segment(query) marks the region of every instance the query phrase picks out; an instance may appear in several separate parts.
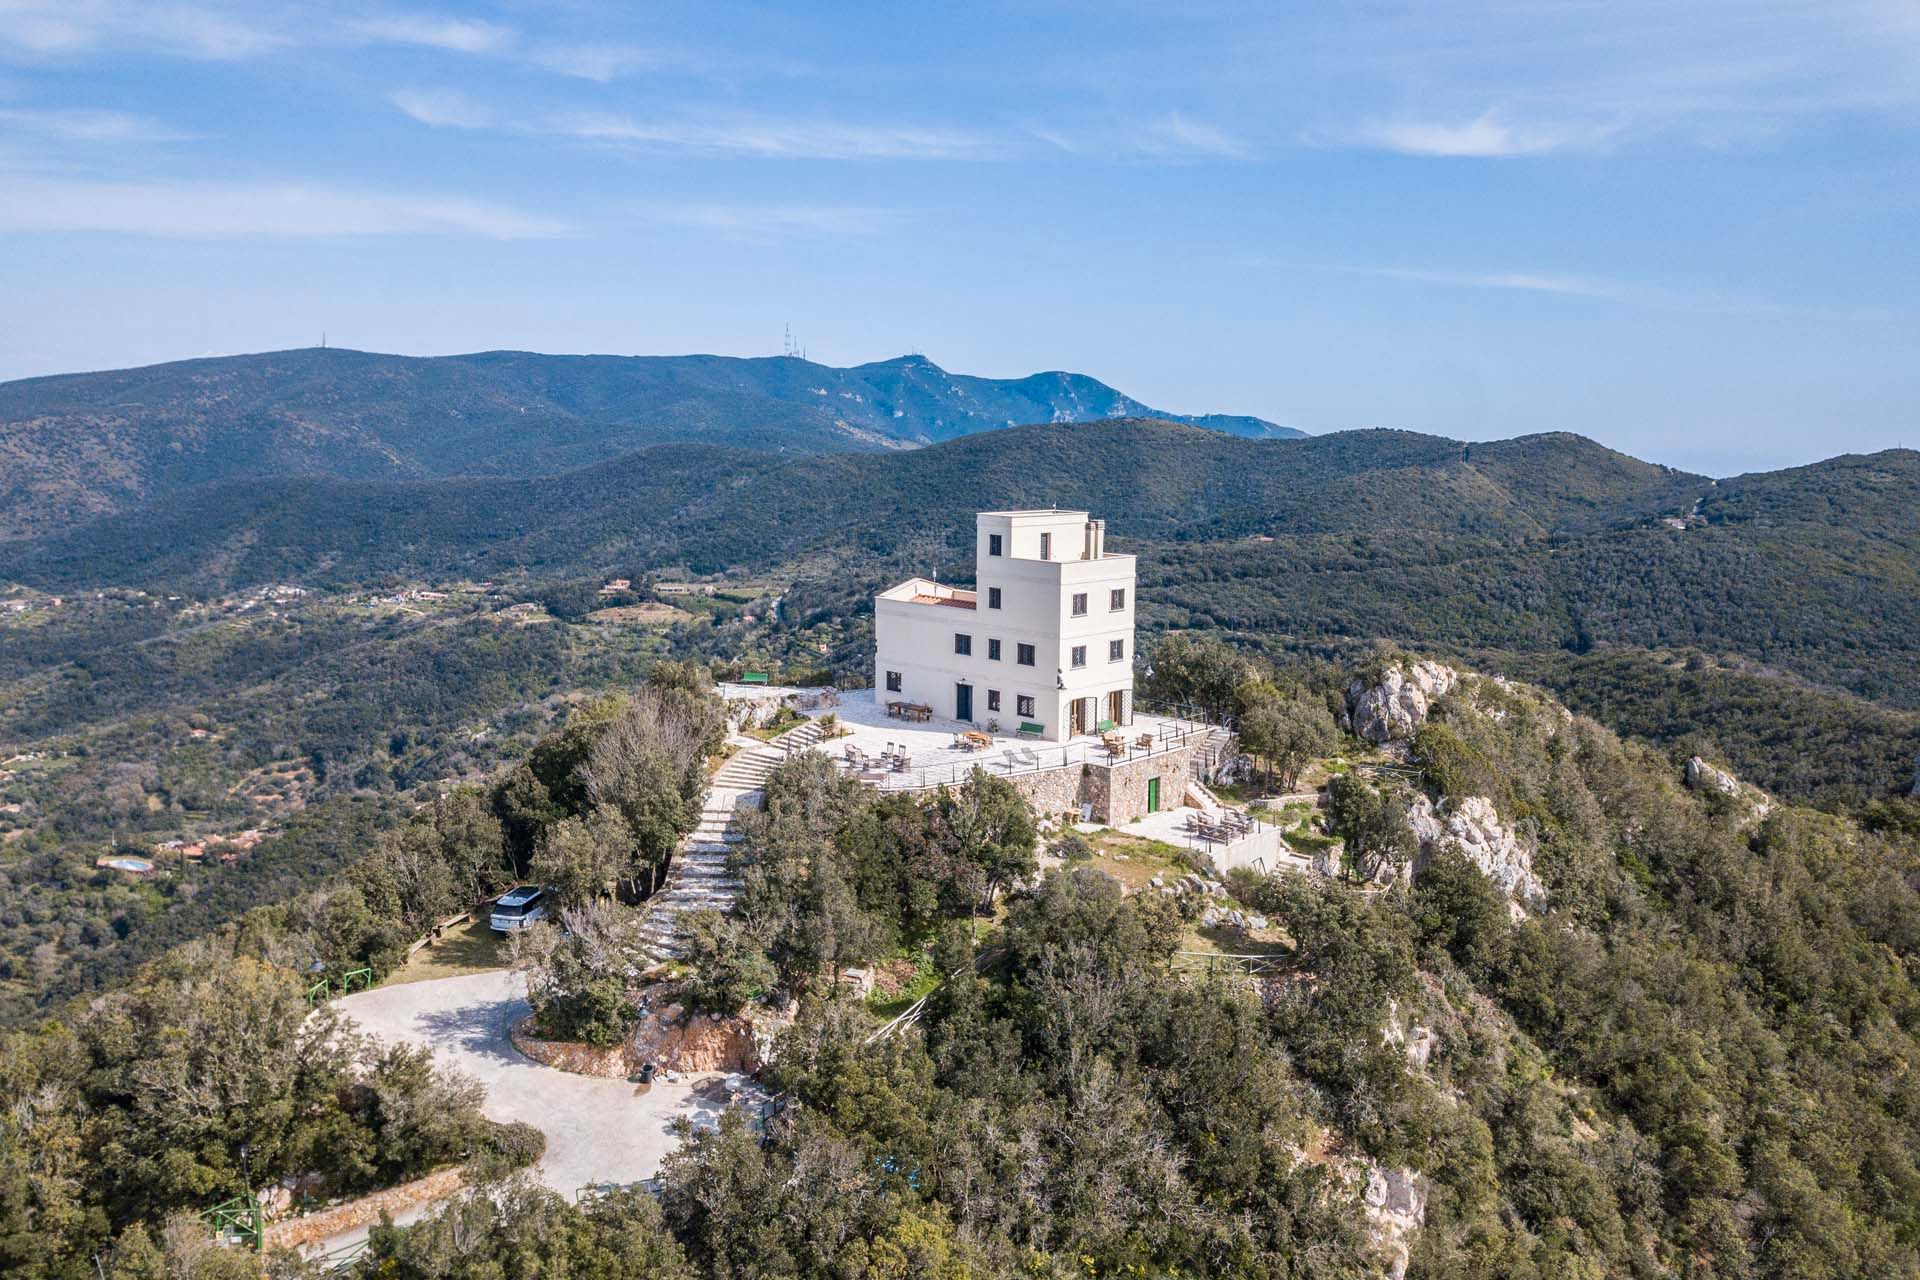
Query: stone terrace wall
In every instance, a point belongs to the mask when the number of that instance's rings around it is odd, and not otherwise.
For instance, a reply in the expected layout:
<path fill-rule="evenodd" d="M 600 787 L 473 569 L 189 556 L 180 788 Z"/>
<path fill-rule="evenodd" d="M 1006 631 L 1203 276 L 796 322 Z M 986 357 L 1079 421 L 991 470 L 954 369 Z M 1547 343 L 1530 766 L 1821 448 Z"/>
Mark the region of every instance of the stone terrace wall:
<path fill-rule="evenodd" d="M 1160 799 L 1163 810 L 1183 804 L 1193 765 L 1195 747 L 1183 747 L 1168 752 L 1115 765 L 1079 764 L 1043 772 L 1014 775 L 1010 780 L 1040 816 L 1055 816 L 1072 809 L 1077 814 L 1083 804 L 1092 804 L 1094 820 L 1113 825 L 1135 822 L 1147 814 L 1147 780 L 1156 776 L 1161 779 Z"/>

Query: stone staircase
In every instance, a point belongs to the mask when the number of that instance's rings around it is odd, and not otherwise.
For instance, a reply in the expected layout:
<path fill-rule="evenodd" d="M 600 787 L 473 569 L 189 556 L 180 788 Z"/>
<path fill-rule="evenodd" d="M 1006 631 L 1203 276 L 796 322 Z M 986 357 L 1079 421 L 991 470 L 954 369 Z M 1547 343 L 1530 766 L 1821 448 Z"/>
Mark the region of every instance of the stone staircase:
<path fill-rule="evenodd" d="M 1188 779 L 1186 801 L 1206 811 L 1216 813 L 1227 807 L 1196 776 Z"/>
<path fill-rule="evenodd" d="M 810 718 L 801 724 L 776 737 L 771 744 L 790 756 L 818 746 L 826 736 L 826 726 L 820 718 Z"/>
<path fill-rule="evenodd" d="M 1235 736 L 1232 731 L 1222 726 L 1215 725 L 1207 728 L 1197 739 L 1192 771 L 1192 776 L 1197 779 L 1210 780 L 1215 778 L 1220 768 L 1235 754 L 1237 747 Z"/>
<path fill-rule="evenodd" d="M 773 745 L 756 741 L 723 764 L 712 779 L 696 826 L 683 840 L 670 865 L 665 885 L 649 900 L 647 917 L 640 929 L 644 948 L 653 960 L 662 962 L 685 955 L 678 918 L 688 912 L 706 909 L 727 912 L 734 906 L 741 883 L 728 867 L 729 855 L 743 837 L 738 827 L 739 814 L 757 808 L 762 788 L 773 769 L 785 759 L 785 752 Z"/>

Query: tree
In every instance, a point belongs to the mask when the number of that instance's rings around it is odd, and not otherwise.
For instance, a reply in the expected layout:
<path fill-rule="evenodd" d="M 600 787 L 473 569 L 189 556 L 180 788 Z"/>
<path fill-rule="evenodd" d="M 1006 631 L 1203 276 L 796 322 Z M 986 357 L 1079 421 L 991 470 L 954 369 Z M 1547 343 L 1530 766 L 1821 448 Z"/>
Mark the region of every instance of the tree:
<path fill-rule="evenodd" d="M 567 817 L 544 829 L 540 837 L 529 870 L 538 882 L 551 887 L 556 903 L 562 908 L 579 906 L 608 897 L 629 866 L 627 829 L 617 815 L 603 809 L 595 809 L 582 817 Z"/>
<path fill-rule="evenodd" d="M 558 927 L 550 920 L 517 931 L 511 936 L 512 966 L 524 974 L 539 1033 L 545 1038 L 609 1046 L 625 1038 L 634 1012 L 627 996 L 628 981 L 647 961 L 637 933 L 638 918 L 631 910 L 604 901 L 563 910 Z"/>
<path fill-rule="evenodd" d="M 982 906 L 989 906 L 1001 888 L 1032 875 L 1037 868 L 1036 846 L 1037 831 L 1030 805 L 1007 779 L 993 777 L 977 766 L 956 790 L 941 789 L 938 807 L 953 831 L 960 855 L 979 870 Z"/>
<path fill-rule="evenodd" d="M 685 949 L 684 960 L 693 972 L 684 985 L 689 997 L 697 1008 L 722 1013 L 735 1013 L 774 984 L 776 974 L 759 944 L 750 936 L 740 922 L 717 911 L 703 910 L 681 915 L 679 924 Z"/>
<path fill-rule="evenodd" d="M 1387 867 L 1402 868 L 1408 864 L 1417 850 L 1417 842 L 1407 817 L 1411 797 L 1403 786 L 1375 787 L 1352 773 L 1336 776 L 1329 785 L 1328 817 L 1332 830 L 1342 838 L 1353 869 L 1364 879 L 1374 879 Z"/>
<path fill-rule="evenodd" d="M 696 714 L 700 709 L 682 691 L 642 688 L 598 738 L 580 772 L 592 805 L 617 815 L 626 827 L 631 857 L 623 873 L 637 895 L 642 878 L 652 891 L 679 841 L 697 822 L 699 801 L 705 789 L 706 747 L 713 725 Z"/>
<path fill-rule="evenodd" d="M 1312 761 L 1331 752 L 1338 741 L 1335 726 L 1323 702 L 1282 696 L 1276 690 L 1271 696 L 1260 696 L 1241 712 L 1235 726 L 1243 749 L 1267 762 L 1278 775 L 1282 786 L 1290 790 L 1297 785 L 1301 771 Z"/>
<path fill-rule="evenodd" d="M 1218 718 L 1230 716 L 1238 710 L 1237 690 L 1253 673 L 1251 661 L 1213 635 L 1177 632 L 1160 641 L 1153 649 L 1143 690 L 1151 697 L 1165 702 L 1194 704 L 1205 714 Z"/>

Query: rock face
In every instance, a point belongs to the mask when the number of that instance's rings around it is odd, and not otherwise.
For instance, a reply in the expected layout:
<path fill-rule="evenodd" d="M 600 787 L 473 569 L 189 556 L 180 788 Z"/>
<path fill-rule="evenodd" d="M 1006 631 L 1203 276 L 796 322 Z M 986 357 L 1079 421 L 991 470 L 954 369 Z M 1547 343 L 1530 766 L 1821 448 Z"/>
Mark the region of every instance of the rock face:
<path fill-rule="evenodd" d="M 1693 756 L 1686 761 L 1684 775 L 1685 783 L 1690 789 L 1711 791 L 1730 796 L 1738 796 L 1741 792 L 1741 785 L 1735 776 L 1710 764 L 1700 756 Z"/>
<path fill-rule="evenodd" d="M 1387 1275 L 1393 1280 L 1403 1280 L 1409 1263 L 1412 1237 L 1423 1225 L 1429 1190 L 1425 1180 L 1410 1169 L 1384 1167 L 1370 1161 L 1365 1166 L 1367 1181 L 1363 1196 L 1371 1241 L 1384 1257 Z"/>
<path fill-rule="evenodd" d="M 1434 850 L 1449 842 L 1455 845 L 1489 880 L 1519 904 L 1536 909 L 1545 904 L 1547 893 L 1532 866 L 1533 845 L 1502 823 L 1491 801 L 1483 796 L 1466 797 L 1446 806 L 1443 812 L 1423 795 L 1412 803 L 1407 817 L 1421 847 L 1417 866 L 1423 866 Z"/>
<path fill-rule="evenodd" d="M 1378 683 L 1370 686 L 1356 677 L 1346 691 L 1354 733 L 1372 742 L 1383 743 L 1409 737 L 1425 719 L 1432 703 L 1455 687 L 1461 678 L 1458 672 L 1436 662 L 1420 661 L 1407 668 L 1396 667 L 1389 670 Z"/>

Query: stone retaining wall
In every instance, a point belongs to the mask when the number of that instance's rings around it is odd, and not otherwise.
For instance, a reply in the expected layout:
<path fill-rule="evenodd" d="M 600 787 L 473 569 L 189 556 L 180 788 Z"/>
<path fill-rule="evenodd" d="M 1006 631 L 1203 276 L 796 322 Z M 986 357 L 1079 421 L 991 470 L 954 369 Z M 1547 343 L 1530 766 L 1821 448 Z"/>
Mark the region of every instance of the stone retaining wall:
<path fill-rule="evenodd" d="M 1134 822 L 1147 815 L 1147 779 L 1160 777 L 1159 800 L 1162 811 L 1184 804 L 1196 749 L 1188 746 L 1117 764 L 1084 763 L 1036 773 L 1016 774 L 1009 779 L 1040 816 L 1056 816 L 1070 810 L 1077 815 L 1083 805 L 1092 804 L 1094 821 L 1116 826 Z"/>
<path fill-rule="evenodd" d="M 378 1222 L 383 1212 L 396 1216 L 405 1210 L 444 1199 L 458 1192 L 465 1184 L 465 1170 L 458 1166 L 438 1171 L 424 1178 L 380 1191 L 313 1213 L 271 1224 L 266 1233 L 267 1249 L 284 1248 L 298 1250 Z"/>

